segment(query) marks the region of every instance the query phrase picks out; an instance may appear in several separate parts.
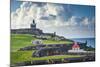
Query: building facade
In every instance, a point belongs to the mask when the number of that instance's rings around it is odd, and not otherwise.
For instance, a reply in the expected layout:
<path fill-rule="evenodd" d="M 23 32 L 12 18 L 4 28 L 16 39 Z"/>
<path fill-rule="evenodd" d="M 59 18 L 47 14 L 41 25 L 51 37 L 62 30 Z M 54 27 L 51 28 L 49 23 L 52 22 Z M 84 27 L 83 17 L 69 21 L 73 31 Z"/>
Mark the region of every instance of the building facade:
<path fill-rule="evenodd" d="M 84 53 L 87 52 L 83 49 L 80 49 L 80 47 L 77 42 L 74 42 L 74 43 L 71 50 L 68 50 L 69 53 Z"/>

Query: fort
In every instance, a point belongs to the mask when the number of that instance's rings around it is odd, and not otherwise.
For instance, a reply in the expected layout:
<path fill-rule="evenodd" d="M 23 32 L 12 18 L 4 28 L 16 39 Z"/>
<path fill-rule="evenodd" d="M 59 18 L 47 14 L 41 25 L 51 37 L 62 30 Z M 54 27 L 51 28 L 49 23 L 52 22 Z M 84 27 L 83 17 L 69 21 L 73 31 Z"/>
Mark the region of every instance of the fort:
<path fill-rule="evenodd" d="M 32 24 L 30 24 L 30 28 L 11 29 L 11 34 L 31 34 L 37 38 L 39 39 L 42 39 L 42 40 L 45 39 L 46 40 L 46 39 L 52 39 L 52 40 L 69 40 L 69 39 L 67 39 L 64 37 L 63 36 L 56 35 L 56 32 L 53 32 L 53 33 L 44 33 L 41 29 L 36 28 L 36 24 L 35 21 L 33 20 Z M 70 40 L 71 41 L 71 40 Z"/>
<path fill-rule="evenodd" d="M 36 24 L 34 20 L 33 21 L 33 22 L 30 26 L 30 28 L 16 29 L 11 29 L 11 33 L 16 34 L 33 34 L 38 35 L 43 34 L 42 30 L 41 30 L 37 28 L 36 29 Z"/>

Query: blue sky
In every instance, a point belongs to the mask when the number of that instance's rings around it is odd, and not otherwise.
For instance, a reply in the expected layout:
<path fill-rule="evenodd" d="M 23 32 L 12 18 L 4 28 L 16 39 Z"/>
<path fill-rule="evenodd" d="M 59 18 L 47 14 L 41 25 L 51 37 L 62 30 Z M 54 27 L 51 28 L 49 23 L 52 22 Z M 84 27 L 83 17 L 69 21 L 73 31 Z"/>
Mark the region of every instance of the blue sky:
<path fill-rule="evenodd" d="M 95 37 L 94 35 L 95 29 L 94 31 L 95 27 L 95 6 L 81 5 L 64 4 L 59 4 L 47 3 L 25 2 L 26 3 L 22 2 L 13 0 L 11 0 L 11 15 L 12 19 L 11 17 L 12 28 L 20 28 L 29 27 L 29 23 L 31 23 L 32 19 L 35 19 L 37 24 L 37 27 L 41 29 L 45 32 L 51 32 L 49 33 L 56 32 L 57 32 L 58 35 L 65 36 L 67 38 L 84 38 Z M 28 19 L 26 20 L 25 18 L 27 17 Z M 45 26 L 40 26 L 43 25 Z"/>
<path fill-rule="evenodd" d="M 91 18 L 94 16 L 95 16 L 95 6 L 81 5 L 76 5 L 66 4 L 62 4 L 62 5 L 65 9 L 67 11 L 69 6 L 71 8 L 68 9 L 72 10 L 73 10 L 73 12 L 71 11 L 73 14 L 73 15 L 85 17 L 84 16 Z M 17 10 L 15 9 L 19 8 L 22 3 L 21 1 L 11 0 L 11 12 Z M 38 2 L 37 4 L 42 4 Z"/>

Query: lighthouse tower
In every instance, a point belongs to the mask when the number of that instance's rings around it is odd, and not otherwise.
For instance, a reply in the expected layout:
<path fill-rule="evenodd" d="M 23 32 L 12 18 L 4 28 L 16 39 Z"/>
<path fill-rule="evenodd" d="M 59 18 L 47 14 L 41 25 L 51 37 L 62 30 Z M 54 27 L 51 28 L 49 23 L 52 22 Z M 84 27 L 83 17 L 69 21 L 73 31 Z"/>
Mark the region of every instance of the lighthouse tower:
<path fill-rule="evenodd" d="M 34 20 L 33 19 L 33 23 L 31 25 L 31 29 L 36 29 L 36 24 Z"/>

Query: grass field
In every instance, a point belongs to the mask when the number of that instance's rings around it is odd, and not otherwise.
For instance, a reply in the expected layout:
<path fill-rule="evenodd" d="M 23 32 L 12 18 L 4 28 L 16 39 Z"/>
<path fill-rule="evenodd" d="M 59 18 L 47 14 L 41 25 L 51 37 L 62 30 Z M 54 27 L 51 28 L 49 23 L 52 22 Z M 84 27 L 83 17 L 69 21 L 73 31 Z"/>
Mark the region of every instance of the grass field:
<path fill-rule="evenodd" d="M 38 38 L 31 37 L 33 36 L 29 34 L 11 34 L 11 51 L 16 51 L 21 48 L 27 46 L 35 45 L 31 43 L 33 39 L 34 40 Z M 68 41 L 63 41 L 49 40 L 43 40 L 43 43 L 46 44 L 68 44 L 73 43 Z"/>
<path fill-rule="evenodd" d="M 56 59 L 60 59 L 67 58 L 80 57 L 79 55 L 73 55 L 75 56 L 71 55 L 62 55 L 52 56 L 38 57 L 32 57 L 32 53 L 35 51 L 18 51 L 16 52 L 11 52 L 11 63 L 14 63 L 12 64 L 19 62 L 27 61 L 36 60 L 43 60 Z"/>
<path fill-rule="evenodd" d="M 13 64 L 19 62 L 27 61 L 36 60 L 44 60 L 53 59 L 57 59 L 62 58 L 60 59 L 64 58 L 75 57 L 80 57 L 78 55 L 74 56 L 76 55 L 72 56 L 73 55 L 68 55 L 54 56 L 50 56 L 44 57 L 38 58 L 40 57 L 35 58 L 37 57 L 32 57 L 32 53 L 35 51 L 18 51 L 19 49 L 23 47 L 28 46 L 35 45 L 31 43 L 31 41 L 36 39 L 38 39 L 31 36 L 33 35 L 25 34 L 11 34 L 11 64 Z M 58 44 L 56 43 L 60 44 L 58 43 L 65 44 L 69 44 L 73 42 L 65 41 L 57 41 L 53 40 L 55 41 L 51 40 L 43 40 L 43 43 L 46 44 Z"/>
<path fill-rule="evenodd" d="M 35 39 L 35 37 L 34 39 L 31 35 L 27 34 L 12 34 L 11 37 L 11 51 L 16 51 L 21 48 L 27 46 L 34 45 L 30 42 Z"/>

